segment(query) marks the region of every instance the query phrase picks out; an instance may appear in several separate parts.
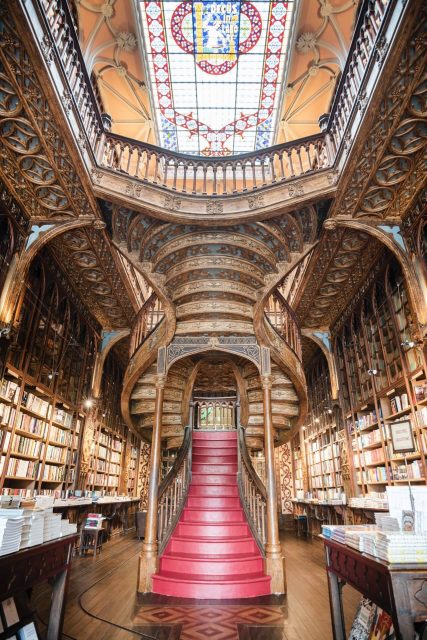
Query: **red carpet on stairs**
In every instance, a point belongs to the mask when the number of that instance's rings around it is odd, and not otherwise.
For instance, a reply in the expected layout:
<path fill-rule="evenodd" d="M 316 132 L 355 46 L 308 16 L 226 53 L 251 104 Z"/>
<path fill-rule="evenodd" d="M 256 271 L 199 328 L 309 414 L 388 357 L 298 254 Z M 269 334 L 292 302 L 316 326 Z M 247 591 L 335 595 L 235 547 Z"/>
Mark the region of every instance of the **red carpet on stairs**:
<path fill-rule="evenodd" d="M 264 574 L 263 559 L 247 523 L 244 511 L 240 503 L 237 481 L 237 431 L 193 431 L 192 478 L 186 503 L 178 523 L 160 560 L 159 572 L 153 576 L 153 593 L 187 598 L 210 599 L 247 598 L 270 594 L 270 578 Z"/>

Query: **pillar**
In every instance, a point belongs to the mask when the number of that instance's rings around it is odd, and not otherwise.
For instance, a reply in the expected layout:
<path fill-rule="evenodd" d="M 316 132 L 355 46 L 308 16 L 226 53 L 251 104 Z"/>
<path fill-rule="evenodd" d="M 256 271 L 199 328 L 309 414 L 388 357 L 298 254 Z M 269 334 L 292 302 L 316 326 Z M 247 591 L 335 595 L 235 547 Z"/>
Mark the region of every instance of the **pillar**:
<path fill-rule="evenodd" d="M 278 594 L 286 593 L 285 560 L 282 554 L 279 536 L 277 505 L 277 496 L 274 451 L 274 441 L 272 417 L 272 411 L 271 394 L 272 382 L 270 374 L 261 376 L 263 392 L 264 432 L 266 476 L 267 508 L 267 531 L 266 554 L 266 573 L 271 576 L 271 588 L 273 593 Z"/>
<path fill-rule="evenodd" d="M 155 409 L 151 447 L 150 468 L 150 473 L 148 491 L 148 500 L 145 537 L 139 562 L 138 592 L 150 592 L 152 589 L 152 575 L 157 571 L 158 557 L 157 526 L 158 526 L 158 490 L 160 471 L 161 440 L 163 407 L 164 389 L 166 380 L 166 376 L 158 373 L 156 381 Z"/>

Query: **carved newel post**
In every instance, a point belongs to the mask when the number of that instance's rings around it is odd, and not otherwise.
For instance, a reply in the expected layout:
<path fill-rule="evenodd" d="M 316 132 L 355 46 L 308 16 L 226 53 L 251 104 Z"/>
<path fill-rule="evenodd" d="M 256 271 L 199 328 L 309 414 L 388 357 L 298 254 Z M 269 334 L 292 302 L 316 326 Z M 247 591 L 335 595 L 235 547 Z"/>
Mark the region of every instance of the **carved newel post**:
<path fill-rule="evenodd" d="M 263 392 L 264 426 L 265 454 L 266 476 L 267 506 L 267 531 L 266 554 L 266 573 L 272 577 L 271 588 L 273 593 L 278 594 L 286 593 L 285 559 L 282 554 L 279 536 L 277 505 L 274 451 L 274 441 L 272 415 L 271 394 L 272 382 L 270 374 L 261 376 Z"/>
<path fill-rule="evenodd" d="M 138 587 L 138 592 L 148 592 L 152 590 L 152 575 L 157 571 L 158 557 L 157 528 L 158 528 L 158 492 L 160 464 L 162 421 L 164 390 L 166 380 L 166 376 L 158 374 L 156 381 L 156 386 L 155 409 L 151 447 L 150 472 L 148 491 L 148 500 L 146 524 L 145 537 L 140 558 L 139 568 Z"/>

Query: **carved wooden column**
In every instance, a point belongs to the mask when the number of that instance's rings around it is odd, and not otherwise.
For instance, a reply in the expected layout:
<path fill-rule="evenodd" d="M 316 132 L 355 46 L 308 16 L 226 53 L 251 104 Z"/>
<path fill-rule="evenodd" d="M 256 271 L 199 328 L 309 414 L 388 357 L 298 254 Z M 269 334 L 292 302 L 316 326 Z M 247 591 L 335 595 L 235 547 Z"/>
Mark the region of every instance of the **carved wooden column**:
<path fill-rule="evenodd" d="M 166 379 L 166 375 L 158 374 L 156 382 L 155 412 L 154 416 L 150 463 L 150 473 L 148 489 L 148 500 L 146 524 L 145 536 L 139 565 L 138 588 L 138 592 L 150 592 L 152 588 L 152 575 L 157 571 L 158 551 L 157 535 L 158 515 L 158 489 L 160 469 L 161 439 L 163 406 L 164 390 Z"/>
<path fill-rule="evenodd" d="M 264 427 L 265 449 L 266 483 L 267 499 L 267 531 L 266 554 L 266 573 L 271 576 L 271 588 L 273 593 L 278 594 L 286 593 L 285 562 L 281 549 L 278 525 L 277 496 L 275 470 L 274 449 L 274 441 L 272 417 L 271 390 L 272 382 L 270 374 L 261 376 L 263 392 Z"/>

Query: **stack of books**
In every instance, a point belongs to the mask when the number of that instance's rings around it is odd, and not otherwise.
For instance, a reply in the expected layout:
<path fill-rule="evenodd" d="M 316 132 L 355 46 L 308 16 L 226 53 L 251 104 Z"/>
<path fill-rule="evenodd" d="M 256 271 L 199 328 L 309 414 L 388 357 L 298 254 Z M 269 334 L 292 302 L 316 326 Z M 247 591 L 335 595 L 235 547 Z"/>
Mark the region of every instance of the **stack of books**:
<path fill-rule="evenodd" d="M 399 522 L 397 518 L 393 517 L 388 513 L 374 513 L 375 521 L 381 531 L 386 532 L 400 532 L 400 527 Z"/>
<path fill-rule="evenodd" d="M 61 537 L 62 537 L 76 533 L 77 533 L 77 524 L 75 523 L 70 523 L 68 519 L 63 519 L 60 521 L 61 529 Z"/>
<path fill-rule="evenodd" d="M 85 528 L 98 529 L 102 528 L 102 522 L 104 518 L 103 518 L 102 514 L 93 513 L 89 513 L 85 524 Z"/>
<path fill-rule="evenodd" d="M 24 518 L 13 514 L 14 510 L 0 509 L 0 555 L 4 555 L 18 551 L 20 548 L 22 530 L 24 522 Z M 13 513 L 4 515 L 3 511 L 9 511 Z"/>
<path fill-rule="evenodd" d="M 21 549 L 43 543 L 44 519 L 44 512 L 40 510 L 24 510 L 24 517 L 25 521 L 22 534 L 21 543 Z"/>
<path fill-rule="evenodd" d="M 49 510 L 46 510 L 44 520 L 43 541 L 46 542 L 61 536 L 61 514 L 56 514 Z"/>
<path fill-rule="evenodd" d="M 418 563 L 427 564 L 427 533 L 419 534 L 403 532 L 399 532 L 387 533 L 378 531 L 376 539 L 376 557 L 391 563 L 403 563 L 407 564 Z"/>

